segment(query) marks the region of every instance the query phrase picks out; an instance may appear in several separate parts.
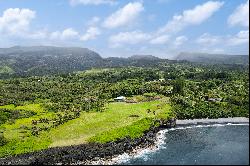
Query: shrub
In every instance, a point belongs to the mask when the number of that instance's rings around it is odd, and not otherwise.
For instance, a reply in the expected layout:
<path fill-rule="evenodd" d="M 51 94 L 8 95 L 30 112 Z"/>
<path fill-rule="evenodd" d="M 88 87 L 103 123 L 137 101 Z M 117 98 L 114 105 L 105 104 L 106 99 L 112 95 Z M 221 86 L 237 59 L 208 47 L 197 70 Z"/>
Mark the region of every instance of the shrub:
<path fill-rule="evenodd" d="M 7 139 L 4 137 L 3 133 L 0 133 L 0 146 L 2 146 L 8 143 Z"/>

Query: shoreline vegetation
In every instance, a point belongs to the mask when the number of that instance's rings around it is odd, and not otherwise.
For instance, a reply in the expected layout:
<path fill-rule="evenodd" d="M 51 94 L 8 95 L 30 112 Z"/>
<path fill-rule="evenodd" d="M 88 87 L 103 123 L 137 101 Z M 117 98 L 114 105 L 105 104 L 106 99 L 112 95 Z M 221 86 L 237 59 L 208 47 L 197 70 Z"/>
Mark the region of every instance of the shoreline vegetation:
<path fill-rule="evenodd" d="M 44 150 L 14 156 L 5 158 L 0 158 L 0 165 L 12 165 L 19 164 L 23 165 L 30 164 L 54 164 L 58 165 L 63 164 L 70 164 L 74 165 L 85 164 L 113 164 L 116 159 L 112 159 L 117 157 L 122 154 L 126 153 L 131 155 L 135 154 L 144 149 L 148 148 L 152 149 L 155 148 L 156 137 L 159 131 L 167 128 L 171 128 L 183 126 L 201 125 L 208 124 L 249 124 L 249 118 L 243 117 L 235 117 L 231 118 L 205 119 L 199 119 L 175 120 L 171 119 L 164 124 L 156 127 L 152 127 L 144 133 L 141 137 L 133 139 L 129 138 L 120 139 L 116 141 L 105 143 L 92 143 L 77 145 L 61 147 L 55 147 Z"/>

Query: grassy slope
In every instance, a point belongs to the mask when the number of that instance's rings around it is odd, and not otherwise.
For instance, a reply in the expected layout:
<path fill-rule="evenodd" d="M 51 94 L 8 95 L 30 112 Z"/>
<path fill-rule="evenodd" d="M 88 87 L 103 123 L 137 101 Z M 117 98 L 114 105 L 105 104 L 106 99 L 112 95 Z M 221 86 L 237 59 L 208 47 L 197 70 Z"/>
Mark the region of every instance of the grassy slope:
<path fill-rule="evenodd" d="M 169 115 L 170 106 L 165 101 L 166 98 L 158 101 L 146 102 L 133 104 L 123 103 L 112 103 L 108 104 L 106 110 L 103 112 L 96 112 L 82 113 L 80 117 L 70 121 L 53 129 L 48 132 L 42 132 L 38 137 L 32 136 L 26 133 L 26 135 L 21 132 L 23 130 L 19 127 L 23 125 L 31 125 L 32 119 L 37 119 L 38 116 L 54 116 L 48 113 L 44 113 L 44 111 L 39 105 L 31 105 L 16 107 L 10 105 L 5 107 L 16 109 L 29 109 L 36 110 L 39 114 L 33 117 L 16 120 L 15 124 L 4 124 L 5 129 L 4 136 L 11 141 L 0 148 L 0 157 L 8 155 L 18 154 L 47 148 L 48 147 L 74 145 L 84 143 L 91 141 L 98 142 L 105 142 L 110 141 L 127 136 L 136 137 L 140 136 L 143 132 L 148 129 L 151 122 L 147 117 L 152 119 L 155 117 L 168 117 Z M 152 113 L 147 113 L 147 109 L 155 110 L 156 116 Z M 139 115 L 139 117 L 128 117 L 131 115 Z"/>
<path fill-rule="evenodd" d="M 163 112 L 163 110 L 157 109 L 157 105 L 163 102 L 161 101 L 154 101 L 150 102 L 146 102 L 134 104 L 122 103 L 112 103 L 108 105 L 107 109 L 103 112 L 83 113 L 80 118 L 71 121 L 62 125 L 55 129 L 50 131 L 52 136 L 52 142 L 51 146 L 60 146 L 72 144 L 77 144 L 84 143 L 93 136 L 100 134 L 103 132 L 114 129 L 119 128 L 126 126 L 132 125 L 132 123 L 142 119 L 146 117 L 154 117 L 153 113 L 147 113 L 146 109 L 157 110 L 155 115 L 161 115 Z M 169 111 L 169 105 L 165 105 L 165 110 Z M 131 115 L 135 115 L 139 115 L 139 117 L 128 117 Z"/>

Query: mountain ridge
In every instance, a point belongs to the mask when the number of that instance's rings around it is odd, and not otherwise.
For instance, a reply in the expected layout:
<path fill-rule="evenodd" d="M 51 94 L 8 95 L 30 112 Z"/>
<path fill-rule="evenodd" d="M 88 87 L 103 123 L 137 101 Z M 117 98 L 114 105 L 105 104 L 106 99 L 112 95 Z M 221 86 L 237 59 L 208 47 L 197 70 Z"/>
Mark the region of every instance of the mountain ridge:
<path fill-rule="evenodd" d="M 211 64 L 242 64 L 246 65 L 249 64 L 249 55 L 242 55 L 224 54 L 216 54 L 206 53 L 192 52 L 194 53 L 188 52 L 181 52 L 173 59 L 178 60 L 186 60 L 192 62 L 202 63 Z"/>
<path fill-rule="evenodd" d="M 133 55 L 129 57 L 128 58 L 128 59 L 132 59 L 137 60 L 142 59 L 153 60 L 157 60 L 161 59 L 161 58 L 151 55 Z"/>
<path fill-rule="evenodd" d="M 0 48 L 0 78 L 7 78 L 14 75 L 19 76 L 47 75 L 54 74 L 63 74 L 95 68 L 110 67 L 126 67 L 130 66 L 141 67 L 154 67 L 162 63 L 180 63 L 189 61 L 190 62 L 206 63 L 215 64 L 221 63 L 226 64 L 249 64 L 248 56 L 241 55 L 237 56 L 233 55 L 216 54 L 198 53 L 187 53 L 183 52 L 178 55 L 174 60 L 164 59 L 151 55 L 133 55 L 127 58 L 112 57 L 104 58 L 98 53 L 87 48 L 75 47 L 66 47 L 44 46 L 35 46 L 27 47 L 15 46 L 8 48 Z"/>

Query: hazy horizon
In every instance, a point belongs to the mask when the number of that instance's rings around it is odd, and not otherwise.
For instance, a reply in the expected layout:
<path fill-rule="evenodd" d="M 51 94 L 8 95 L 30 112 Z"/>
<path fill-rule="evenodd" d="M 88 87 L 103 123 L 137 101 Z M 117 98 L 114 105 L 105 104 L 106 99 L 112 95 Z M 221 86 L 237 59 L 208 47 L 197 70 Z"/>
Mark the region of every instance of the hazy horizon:
<path fill-rule="evenodd" d="M 103 58 L 109 58 L 113 57 L 122 58 L 129 58 L 129 57 L 137 55 L 142 56 L 152 56 L 163 59 L 168 59 L 173 60 L 179 55 L 183 53 L 192 54 L 200 54 L 217 55 L 222 55 L 235 56 L 248 55 L 249 57 L 249 53 L 245 54 L 230 54 L 216 53 L 200 52 L 190 51 L 186 51 L 178 52 L 177 54 L 170 56 L 161 57 L 157 55 L 149 54 L 139 54 L 135 53 L 133 54 L 129 54 L 125 56 L 118 56 L 120 55 L 114 56 L 103 56 L 102 53 L 98 52 L 95 51 L 97 53 Z M 90 49 L 86 47 L 68 46 L 61 46 L 45 45 L 39 45 L 27 46 L 17 45 L 13 45 L 15 46 L 5 47 L 0 47 L 0 49 L 9 49 L 17 47 L 22 47 L 20 48 L 29 47 L 52 47 L 73 48 L 79 48 Z M 95 50 L 91 50 L 93 51 Z"/>

